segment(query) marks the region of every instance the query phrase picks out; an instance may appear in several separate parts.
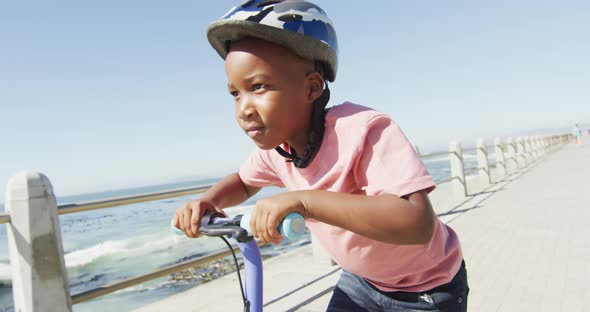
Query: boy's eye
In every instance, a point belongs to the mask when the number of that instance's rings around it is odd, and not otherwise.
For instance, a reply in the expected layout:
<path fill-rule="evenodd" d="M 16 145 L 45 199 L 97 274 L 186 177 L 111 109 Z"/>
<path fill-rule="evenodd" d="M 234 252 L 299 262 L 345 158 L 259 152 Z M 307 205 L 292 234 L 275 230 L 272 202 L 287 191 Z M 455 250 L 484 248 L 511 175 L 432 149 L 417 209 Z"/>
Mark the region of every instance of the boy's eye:
<path fill-rule="evenodd" d="M 236 97 L 240 94 L 239 93 L 238 91 L 229 91 L 230 95 L 235 98 Z"/>
<path fill-rule="evenodd" d="M 254 92 L 255 91 L 256 91 L 266 88 L 266 85 L 264 84 L 254 84 L 252 88 Z"/>

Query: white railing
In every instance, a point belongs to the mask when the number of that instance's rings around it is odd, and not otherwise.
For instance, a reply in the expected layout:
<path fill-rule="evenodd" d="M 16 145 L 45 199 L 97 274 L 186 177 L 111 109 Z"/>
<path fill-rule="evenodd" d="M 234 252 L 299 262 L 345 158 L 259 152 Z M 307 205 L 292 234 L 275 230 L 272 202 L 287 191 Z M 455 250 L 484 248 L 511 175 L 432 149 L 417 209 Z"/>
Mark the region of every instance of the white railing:
<path fill-rule="evenodd" d="M 5 203 L 6 213 L 0 213 L 0 224 L 7 223 L 9 250 L 12 273 L 12 285 L 15 311 L 71 311 L 73 304 L 92 299 L 128 287 L 164 276 L 228 256 L 230 251 L 226 250 L 177 264 L 71 296 L 69 289 L 59 224 L 59 215 L 188 195 L 201 193 L 207 190 L 209 186 L 190 188 L 76 204 L 58 206 L 49 179 L 40 173 L 32 172 L 23 172 L 12 178 L 8 184 Z M 477 154 L 479 179 L 485 183 L 492 183 L 488 154 L 489 148 L 494 150 L 497 171 L 501 178 L 509 175 L 529 165 L 573 139 L 570 134 L 542 137 L 508 138 L 504 144 L 499 138 L 495 139 L 493 146 L 487 146 L 479 139 L 474 150 Z M 461 143 L 452 142 L 449 147 L 449 152 L 445 152 L 422 155 L 423 159 L 440 156 L 448 155 L 451 167 L 451 177 L 437 183 L 439 184 L 451 182 L 454 192 L 467 196 L 467 186 Z"/>

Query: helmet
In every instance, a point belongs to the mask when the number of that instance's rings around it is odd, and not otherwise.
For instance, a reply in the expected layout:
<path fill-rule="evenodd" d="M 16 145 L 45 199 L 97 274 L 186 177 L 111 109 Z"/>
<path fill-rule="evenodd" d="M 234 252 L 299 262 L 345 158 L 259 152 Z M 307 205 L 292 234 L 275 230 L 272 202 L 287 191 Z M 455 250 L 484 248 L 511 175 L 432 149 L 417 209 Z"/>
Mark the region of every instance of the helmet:
<path fill-rule="evenodd" d="M 288 49 L 303 58 L 323 63 L 325 79 L 331 82 L 335 80 L 337 69 L 337 62 L 338 47 L 336 34 L 331 22 L 324 11 L 316 5 L 303 0 L 249 0 L 233 8 L 218 20 L 209 25 L 207 32 L 208 41 L 223 59 L 227 57 L 230 42 L 246 37 L 254 37 L 275 43 Z"/>

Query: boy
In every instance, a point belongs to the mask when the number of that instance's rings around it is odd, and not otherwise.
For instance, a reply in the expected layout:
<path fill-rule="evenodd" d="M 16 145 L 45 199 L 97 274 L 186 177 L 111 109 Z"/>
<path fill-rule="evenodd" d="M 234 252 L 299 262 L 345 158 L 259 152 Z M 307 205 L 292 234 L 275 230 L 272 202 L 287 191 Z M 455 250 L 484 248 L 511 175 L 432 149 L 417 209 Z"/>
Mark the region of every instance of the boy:
<path fill-rule="evenodd" d="M 286 187 L 289 191 L 257 201 L 251 220 L 252 233 L 262 241 L 278 243 L 281 237 L 276 228 L 281 219 L 293 210 L 306 217 L 306 224 L 343 270 L 327 311 L 418 311 L 465 311 L 468 291 L 466 274 L 458 238 L 452 230 L 437 219 L 426 194 L 435 187 L 422 162 L 401 130 L 388 116 L 359 105 L 345 103 L 325 110 L 330 95 L 325 81 L 335 81 L 337 69 L 337 40 L 333 25 L 322 9 L 307 1 L 246 1 L 209 26 L 207 38 L 225 62 L 229 93 L 234 98 L 237 122 L 258 147 L 237 173 L 229 175 L 206 192 L 200 200 L 190 202 L 177 209 L 174 223 L 190 237 L 198 236 L 200 219 L 205 211 L 218 210 L 241 203 L 265 186 Z"/>

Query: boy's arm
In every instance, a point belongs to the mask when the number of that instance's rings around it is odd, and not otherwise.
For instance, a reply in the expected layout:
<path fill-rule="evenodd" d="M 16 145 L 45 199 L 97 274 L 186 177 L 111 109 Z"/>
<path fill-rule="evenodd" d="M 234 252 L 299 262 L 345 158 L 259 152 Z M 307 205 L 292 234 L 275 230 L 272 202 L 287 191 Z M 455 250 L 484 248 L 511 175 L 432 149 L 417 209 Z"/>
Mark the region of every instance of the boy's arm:
<path fill-rule="evenodd" d="M 207 190 L 200 200 L 206 200 L 212 203 L 217 208 L 224 208 L 237 205 L 245 201 L 257 193 L 261 188 L 250 186 L 242 182 L 241 178 L 236 172 L 227 176 Z"/>
<path fill-rule="evenodd" d="M 434 232 L 436 217 L 429 200 L 426 191 L 422 190 L 408 195 L 403 198 L 389 194 L 371 196 L 330 192 L 326 191 L 304 191 L 302 195 L 302 202 L 308 215 L 316 220 L 337 226 L 376 240 L 397 244 L 426 244 L 430 241 Z"/>
<path fill-rule="evenodd" d="M 388 243 L 404 245 L 417 244 L 427 244 L 431 239 L 435 230 L 436 215 L 433 210 L 425 190 L 412 193 L 402 198 L 389 194 L 385 194 L 372 196 L 334 192 L 319 190 L 309 190 L 283 193 L 258 201 L 256 208 L 256 218 L 252 218 L 251 225 L 255 236 L 259 237 L 264 241 L 274 242 L 281 238 L 275 229 L 281 219 L 291 211 L 301 212 L 306 218 L 310 218 L 348 230 L 372 239 Z"/>

